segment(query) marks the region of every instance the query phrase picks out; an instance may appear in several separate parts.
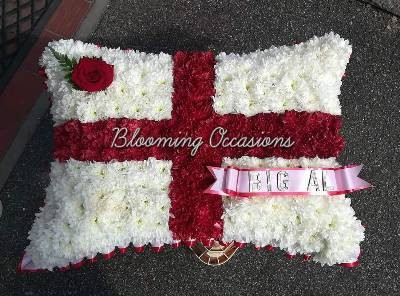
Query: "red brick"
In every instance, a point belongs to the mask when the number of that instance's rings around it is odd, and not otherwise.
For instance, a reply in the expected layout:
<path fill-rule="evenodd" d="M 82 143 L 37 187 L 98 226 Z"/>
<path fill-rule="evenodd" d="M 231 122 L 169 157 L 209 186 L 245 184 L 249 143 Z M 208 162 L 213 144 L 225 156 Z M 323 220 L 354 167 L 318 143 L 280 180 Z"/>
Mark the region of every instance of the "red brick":
<path fill-rule="evenodd" d="M 35 3 L 34 8 L 35 12 L 45 7 L 45 0 L 36 0 Z"/>
<path fill-rule="evenodd" d="M 30 5 L 26 5 L 21 8 L 20 7 L 19 14 L 20 19 L 28 16 L 31 15 L 31 7 Z"/>
<path fill-rule="evenodd" d="M 6 15 L 5 20 L 5 26 L 7 27 L 11 25 L 16 23 L 17 21 L 17 15 L 15 12 L 14 14 L 10 14 Z"/>
<path fill-rule="evenodd" d="M 19 127 L 30 111 L 39 95 L 42 91 L 42 84 L 40 78 L 29 72 L 21 70 L 18 70 L 13 77 L 13 78 L 6 88 L 0 96 L 0 159 L 3 157 L 15 137 Z"/>
<path fill-rule="evenodd" d="M 19 0 L 19 5 L 22 6 L 25 4 L 30 2 L 30 0 Z"/>
<path fill-rule="evenodd" d="M 0 160 L 2 159 L 12 142 L 15 137 L 16 134 L 20 124 L 21 123 L 13 118 L 3 110 L 0 110 Z"/>
<path fill-rule="evenodd" d="M 15 74 L 12 79 L 3 92 L 0 96 L 0 109 L 8 114 L 12 114 L 13 118 L 21 121 L 24 120 L 27 114 L 31 109 L 33 105 L 42 91 L 42 81 L 39 77 L 34 74 L 27 71 L 22 70 L 18 70 Z"/>
<path fill-rule="evenodd" d="M 6 55 L 10 55 L 14 54 L 17 50 L 18 49 L 16 41 L 15 41 L 13 42 L 12 42 L 6 45 Z"/>
<path fill-rule="evenodd" d="M 52 32 L 60 35 L 66 38 L 71 38 L 75 33 L 78 29 L 81 23 L 87 14 L 92 4 L 83 0 L 63 0 L 54 14 L 47 25 L 46 29 Z"/>
<path fill-rule="evenodd" d="M 30 19 L 26 19 L 22 21 L 20 21 L 19 25 L 20 23 L 20 33 L 23 33 L 31 29 L 31 21 Z"/>
<path fill-rule="evenodd" d="M 15 0 L 10 0 L 6 2 L 5 3 L 5 11 L 8 12 L 16 8 L 17 6 L 17 1 Z"/>
<path fill-rule="evenodd" d="M 5 33 L 6 39 L 6 41 L 8 41 L 16 38 L 17 36 L 17 29 L 16 25 L 11 26 L 13 27 L 9 27 L 6 31 L 6 35 Z"/>

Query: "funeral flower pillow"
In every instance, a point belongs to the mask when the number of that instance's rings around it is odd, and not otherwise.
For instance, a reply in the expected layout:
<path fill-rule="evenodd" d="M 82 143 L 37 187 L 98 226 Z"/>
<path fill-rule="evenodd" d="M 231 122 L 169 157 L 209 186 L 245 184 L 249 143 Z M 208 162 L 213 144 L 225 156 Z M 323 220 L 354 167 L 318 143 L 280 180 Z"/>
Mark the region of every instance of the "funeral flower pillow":
<path fill-rule="evenodd" d="M 186 52 L 150 54 L 132 50 L 113 49 L 71 40 L 50 41 L 40 61 L 44 68 L 48 90 L 52 96 L 51 112 L 54 123 L 54 156 L 44 205 L 37 214 L 29 235 L 29 242 L 20 266 L 20 270 L 33 271 L 44 269 L 79 267 L 86 262 L 93 262 L 98 254 L 111 258 L 117 249 L 121 254 L 130 249 L 141 252 L 148 243 L 158 253 L 166 243 L 177 247 L 181 242 L 191 247 L 197 240 L 208 246 L 215 240 L 222 242 L 236 241 L 239 245 L 252 244 L 259 248 L 279 248 L 291 256 L 302 254 L 315 261 L 328 265 L 357 262 L 365 231 L 350 204 L 350 200 L 343 195 L 302 197 L 291 195 L 280 197 L 263 197 L 240 199 L 203 193 L 214 180 L 206 166 L 270 167 L 274 168 L 297 167 L 338 167 L 336 158 L 345 145 L 340 132 L 341 124 L 340 87 L 351 52 L 349 42 L 336 34 L 330 33 L 296 45 L 277 47 L 245 54 L 232 54 L 205 52 Z M 119 148 L 111 145 L 119 127 L 132 134 L 139 129 L 146 137 L 197 138 L 204 139 L 194 155 L 187 146 L 173 148 L 160 146 Z M 253 137 L 290 138 L 292 146 L 246 147 L 213 147 L 206 140 L 218 126 L 227 131 L 229 138 Z"/>

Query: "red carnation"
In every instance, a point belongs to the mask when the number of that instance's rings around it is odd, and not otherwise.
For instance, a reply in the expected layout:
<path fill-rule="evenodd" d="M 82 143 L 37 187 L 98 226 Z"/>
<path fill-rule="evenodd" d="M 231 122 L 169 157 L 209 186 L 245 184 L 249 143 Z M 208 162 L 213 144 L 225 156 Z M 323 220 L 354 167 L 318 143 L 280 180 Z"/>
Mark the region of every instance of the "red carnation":
<path fill-rule="evenodd" d="M 102 60 L 97 58 L 91 58 L 83 57 L 78 61 L 80 62 L 73 67 L 71 78 L 73 82 L 80 90 L 84 90 L 89 92 L 93 92 L 105 90 L 112 82 L 114 77 L 114 66 L 108 64 Z"/>

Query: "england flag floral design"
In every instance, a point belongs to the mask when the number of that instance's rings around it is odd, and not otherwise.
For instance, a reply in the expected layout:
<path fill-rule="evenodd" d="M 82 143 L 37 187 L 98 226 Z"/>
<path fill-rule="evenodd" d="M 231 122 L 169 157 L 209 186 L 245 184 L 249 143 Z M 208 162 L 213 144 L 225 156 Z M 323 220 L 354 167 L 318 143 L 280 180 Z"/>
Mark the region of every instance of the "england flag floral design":
<path fill-rule="evenodd" d="M 214 239 L 222 242 L 235 241 L 242 246 L 247 243 L 269 248 L 278 247 L 291 255 L 300 254 L 326 265 L 356 263 L 365 231 L 345 195 L 300 197 L 294 196 L 240 199 L 203 193 L 214 180 L 206 166 L 272 167 L 339 167 L 336 158 L 345 145 L 341 134 L 341 109 L 339 100 L 341 81 L 351 54 L 350 43 L 336 34 L 330 33 L 293 46 L 274 47 L 246 54 L 215 54 L 211 52 L 177 52 L 173 55 L 143 53 L 133 50 L 110 49 L 72 40 L 60 40 L 49 43 L 41 59 L 47 78 L 46 84 L 53 98 L 51 110 L 54 122 L 54 156 L 44 205 L 37 215 L 29 235 L 29 242 L 20 266 L 20 270 L 31 271 L 46 269 L 78 267 L 93 260 L 100 252 L 108 259 L 118 250 L 123 253 L 130 247 L 140 253 L 148 243 L 157 252 L 162 250 L 164 244 L 192 246 L 198 240 L 209 246 Z M 131 133 L 138 129 L 147 137 L 186 137 L 207 139 L 216 127 L 222 127 L 228 131 L 230 138 L 267 136 L 289 138 L 295 143 L 290 147 L 212 147 L 206 140 L 193 156 L 189 147 L 112 147 L 115 128 L 124 128 Z"/>

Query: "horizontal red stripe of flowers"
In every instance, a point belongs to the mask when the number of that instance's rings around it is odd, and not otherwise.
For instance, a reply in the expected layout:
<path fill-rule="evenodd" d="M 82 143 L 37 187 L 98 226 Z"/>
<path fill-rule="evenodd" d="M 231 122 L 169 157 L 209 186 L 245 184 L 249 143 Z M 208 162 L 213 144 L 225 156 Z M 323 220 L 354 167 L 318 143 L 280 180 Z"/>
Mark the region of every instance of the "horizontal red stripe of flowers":
<path fill-rule="evenodd" d="M 136 128 L 141 128 L 140 135 L 145 138 L 150 137 L 193 137 L 191 138 L 202 137 L 204 143 L 200 148 L 198 154 L 204 151 L 208 153 L 236 157 L 247 155 L 258 157 L 269 157 L 274 156 L 287 158 L 310 157 L 318 156 L 323 158 L 337 156 L 343 148 L 344 144 L 343 137 L 339 134 L 341 123 L 341 117 L 319 112 L 313 113 L 289 111 L 282 114 L 271 113 L 247 117 L 240 115 L 234 115 L 214 116 L 189 132 L 185 126 L 180 126 L 178 122 L 173 120 L 152 121 L 148 120 L 112 119 L 90 123 L 84 123 L 74 120 L 65 123 L 54 128 L 54 157 L 62 162 L 72 158 L 83 161 L 101 161 L 105 162 L 113 160 L 123 161 L 128 160 L 142 160 L 152 157 L 159 159 L 173 159 L 182 155 L 190 156 L 190 148 L 186 147 L 181 148 L 145 147 L 112 148 L 111 144 L 115 134 L 113 127 L 125 127 L 129 130 L 127 138 L 134 132 Z M 223 147 L 213 148 L 209 146 L 209 139 L 213 130 L 217 125 L 227 129 L 227 138 L 252 137 L 256 138 L 263 137 L 290 137 L 294 145 L 289 148 L 281 147 L 251 148 Z"/>

